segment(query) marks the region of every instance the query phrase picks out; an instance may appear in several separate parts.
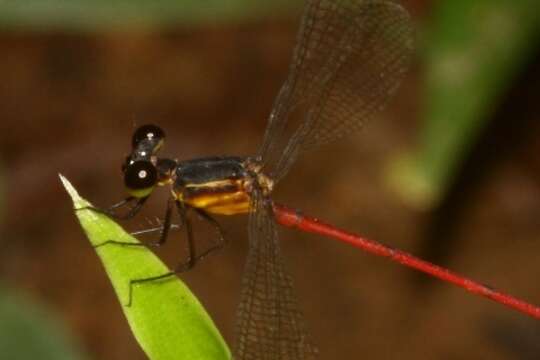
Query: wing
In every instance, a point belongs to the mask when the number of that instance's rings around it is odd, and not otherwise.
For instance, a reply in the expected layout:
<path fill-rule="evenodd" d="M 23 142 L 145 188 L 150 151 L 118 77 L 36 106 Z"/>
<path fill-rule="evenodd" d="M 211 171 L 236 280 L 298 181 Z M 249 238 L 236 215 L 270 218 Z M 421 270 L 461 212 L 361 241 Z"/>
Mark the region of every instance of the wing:
<path fill-rule="evenodd" d="M 249 225 L 249 236 L 250 246 L 243 278 L 241 298 L 237 314 L 235 360 L 289 360 L 314 359 L 317 351 L 310 341 L 304 323 L 303 316 L 298 308 L 291 279 L 285 270 L 278 240 L 277 231 L 270 202 L 265 199 L 257 190 L 251 196 L 255 211 L 250 212 Z"/>
<path fill-rule="evenodd" d="M 383 109 L 398 87 L 408 66 L 413 44 L 413 36 L 409 15 L 401 6 L 389 0 L 307 0 L 304 10 L 288 76 L 274 103 L 262 146 L 259 153 L 264 165 L 264 172 L 277 181 L 285 175 L 299 153 L 319 145 L 331 142 L 359 129 L 368 120 Z"/>

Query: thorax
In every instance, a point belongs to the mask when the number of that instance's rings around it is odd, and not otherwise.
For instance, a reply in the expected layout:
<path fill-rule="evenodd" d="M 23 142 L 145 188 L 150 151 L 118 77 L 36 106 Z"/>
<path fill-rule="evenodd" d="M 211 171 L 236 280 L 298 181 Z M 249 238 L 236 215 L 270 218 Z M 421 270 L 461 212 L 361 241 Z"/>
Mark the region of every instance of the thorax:
<path fill-rule="evenodd" d="M 272 182 L 260 172 L 260 167 L 252 158 L 232 157 L 210 157 L 178 162 L 173 181 L 173 194 L 177 200 L 190 206 L 204 210 L 211 213 L 230 215 L 250 212 L 251 193 L 257 188 L 267 196 L 272 190 Z"/>

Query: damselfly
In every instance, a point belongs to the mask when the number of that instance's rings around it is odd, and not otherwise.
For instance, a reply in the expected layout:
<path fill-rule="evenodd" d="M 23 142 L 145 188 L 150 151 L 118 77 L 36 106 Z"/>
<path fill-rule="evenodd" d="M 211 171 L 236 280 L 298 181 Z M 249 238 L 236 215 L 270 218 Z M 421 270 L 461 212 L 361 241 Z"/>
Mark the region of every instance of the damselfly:
<path fill-rule="evenodd" d="M 130 290 L 134 284 L 162 279 L 192 268 L 198 260 L 220 245 L 198 254 L 195 249 L 189 213 L 194 211 L 220 229 L 212 214 L 230 215 L 246 213 L 249 217 L 249 251 L 244 272 L 242 291 L 237 317 L 236 359 L 310 359 L 316 356 L 316 349 L 308 335 L 302 315 L 298 308 L 291 279 L 286 271 L 281 255 L 271 194 L 273 189 L 284 177 L 300 154 L 319 145 L 332 142 L 357 130 L 381 110 L 396 91 L 408 66 L 413 39 L 409 15 L 400 5 L 388 0 L 308 0 L 305 6 L 288 76 L 273 105 L 263 143 L 254 157 L 214 157 L 180 161 L 157 157 L 164 140 L 164 132 L 154 124 L 140 127 L 133 136 L 132 150 L 123 167 L 128 198 L 104 211 L 114 217 L 131 218 L 138 212 L 157 185 L 170 185 L 172 189 L 162 226 L 153 230 L 160 231 L 159 243 L 165 243 L 172 223 L 173 210 L 177 210 L 187 234 L 190 257 L 171 272 L 148 278 L 131 280 Z M 116 208 L 130 204 L 134 205 L 122 216 L 115 213 Z M 124 244 L 112 240 L 103 245 Z"/>

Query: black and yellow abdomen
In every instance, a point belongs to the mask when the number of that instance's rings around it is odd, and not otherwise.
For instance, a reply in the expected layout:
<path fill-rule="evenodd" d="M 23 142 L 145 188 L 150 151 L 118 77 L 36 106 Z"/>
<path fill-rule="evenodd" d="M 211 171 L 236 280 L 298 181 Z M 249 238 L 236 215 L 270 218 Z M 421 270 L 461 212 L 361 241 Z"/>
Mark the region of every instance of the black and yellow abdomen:
<path fill-rule="evenodd" d="M 173 190 L 176 199 L 192 207 L 201 209 L 210 213 L 228 215 L 240 214 L 248 212 L 250 207 L 250 197 L 246 189 L 249 179 L 248 175 L 243 165 L 244 159 L 237 157 L 215 157 L 192 160 L 179 163 L 176 172 L 175 184 Z"/>

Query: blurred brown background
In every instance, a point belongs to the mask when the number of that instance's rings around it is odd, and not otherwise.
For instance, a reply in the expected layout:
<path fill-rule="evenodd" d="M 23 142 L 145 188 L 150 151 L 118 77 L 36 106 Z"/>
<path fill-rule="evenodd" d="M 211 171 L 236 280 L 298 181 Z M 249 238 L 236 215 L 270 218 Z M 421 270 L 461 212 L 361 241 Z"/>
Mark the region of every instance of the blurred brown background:
<path fill-rule="evenodd" d="M 105 273 L 74 217 L 70 201 L 56 175 L 63 173 L 87 199 L 100 206 L 109 205 L 124 197 L 120 165 L 129 148 L 133 127 L 150 122 L 162 126 L 168 135 L 164 153 L 182 159 L 215 154 L 252 155 L 260 143 L 272 101 L 285 77 L 298 21 L 292 16 L 228 24 L 149 31 L 115 31 L 92 34 L 0 32 L 0 154 L 4 199 L 2 207 L 0 269 L 2 283 L 53 310 L 89 359 L 146 359 L 131 334 Z M 528 300 L 540 304 L 540 231 L 540 128 L 537 103 L 539 66 L 529 66 L 494 115 L 496 127 L 486 133 L 461 171 L 449 198 L 434 211 L 417 211 L 407 206 L 381 181 L 387 159 L 414 144 L 422 98 L 422 62 L 417 60 L 390 108 L 357 135 L 304 156 L 275 193 L 274 198 L 341 227 L 422 256 Z M 283 229 L 281 235 L 287 262 L 296 282 L 299 299 L 324 359 L 539 359 L 540 327 L 537 321 L 493 303 L 334 241 Z M 220 218 L 231 241 L 227 249 L 203 262 L 193 271 L 182 276 L 203 303 L 228 341 L 232 341 L 233 323 L 247 243 L 245 218 Z M 125 224 L 128 229 L 143 229 L 151 218 L 162 215 L 166 189 L 153 196 L 143 215 Z M 176 233 L 160 254 L 171 266 L 183 256 L 183 237 Z M 432 3 L 427 0 L 409 0 L 404 3 L 419 24 L 429 18 Z M 203 222 L 196 222 L 197 238 L 204 243 L 214 235 Z M 517 121 L 515 113 L 520 113 L 520 130 L 510 131 L 504 126 Z"/>

